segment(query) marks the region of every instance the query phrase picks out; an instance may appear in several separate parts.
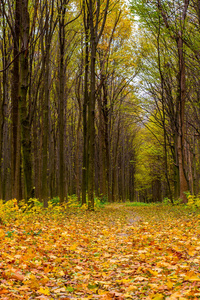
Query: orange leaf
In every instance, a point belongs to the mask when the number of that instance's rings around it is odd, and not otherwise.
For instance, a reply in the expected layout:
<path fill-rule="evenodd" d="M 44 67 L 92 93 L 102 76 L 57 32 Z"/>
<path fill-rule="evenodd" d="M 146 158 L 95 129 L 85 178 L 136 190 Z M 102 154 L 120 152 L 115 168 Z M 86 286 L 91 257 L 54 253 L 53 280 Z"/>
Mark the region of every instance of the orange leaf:
<path fill-rule="evenodd" d="M 11 279 L 15 279 L 21 281 L 23 281 L 25 278 L 25 276 L 16 272 L 17 273 L 11 273 L 10 277 Z"/>
<path fill-rule="evenodd" d="M 6 294 L 10 292 L 6 289 L 4 287 L 1 291 L 0 289 L 0 294 Z"/>

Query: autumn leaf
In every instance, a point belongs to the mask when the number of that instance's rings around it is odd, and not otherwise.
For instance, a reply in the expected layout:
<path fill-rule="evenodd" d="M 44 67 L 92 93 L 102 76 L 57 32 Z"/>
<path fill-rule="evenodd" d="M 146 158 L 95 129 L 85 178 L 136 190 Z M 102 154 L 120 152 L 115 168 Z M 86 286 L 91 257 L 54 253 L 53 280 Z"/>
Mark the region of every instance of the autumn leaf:
<path fill-rule="evenodd" d="M 7 278 L 14 279 L 19 281 L 23 281 L 25 278 L 26 277 L 15 270 L 13 269 L 6 269 L 4 273 L 4 277 Z"/>
<path fill-rule="evenodd" d="M 161 294 L 155 294 L 157 295 L 153 296 L 152 300 L 160 300 L 164 299 L 164 296 Z"/>
<path fill-rule="evenodd" d="M 50 298 L 46 296 L 42 295 L 37 297 L 36 298 L 36 299 L 43 300 L 49 300 Z"/>
<path fill-rule="evenodd" d="M 191 276 L 187 276 L 186 275 L 185 280 L 193 282 L 200 282 L 200 277 L 196 276 L 198 275 L 193 275 Z"/>
<path fill-rule="evenodd" d="M 91 212 L 90 217 L 84 212 L 80 210 L 66 218 L 60 219 L 60 215 L 50 215 L 41 217 L 40 213 L 32 218 L 32 222 L 24 216 L 23 222 L 14 224 L 14 237 L 5 239 L 1 253 L 0 274 L 2 281 L 0 292 L 1 297 L 13 294 L 26 298 L 26 295 L 40 300 L 63 299 L 79 299 L 130 300 L 134 299 L 161 300 L 167 299 L 174 300 L 184 300 L 192 296 L 195 300 L 199 298 L 199 289 L 200 275 L 198 267 L 200 244 L 197 238 L 199 230 L 198 224 L 199 217 L 193 216 L 192 229 L 188 229 L 183 209 L 182 214 L 174 212 L 166 213 L 167 207 L 159 206 L 149 206 L 144 209 L 140 207 L 128 207 L 124 204 L 111 204 L 98 212 L 98 219 L 96 212 Z M 43 234 L 27 236 L 27 232 L 38 232 L 41 228 Z M 9 224 L 5 226 L 5 232 L 11 232 L 13 229 Z M 140 219 L 133 227 L 133 218 Z M 188 254 L 188 251 L 193 251 L 194 257 Z"/>
<path fill-rule="evenodd" d="M 48 288 L 46 288 L 40 287 L 40 288 L 37 292 L 44 295 L 50 295 L 50 292 Z"/>
<path fill-rule="evenodd" d="M 172 289 L 174 284 L 173 283 L 172 281 L 167 281 L 166 284 L 169 289 Z"/>
<path fill-rule="evenodd" d="M 4 288 L 3 288 L 4 289 L 0 289 L 0 294 L 6 294 L 10 292 L 6 289 Z"/>

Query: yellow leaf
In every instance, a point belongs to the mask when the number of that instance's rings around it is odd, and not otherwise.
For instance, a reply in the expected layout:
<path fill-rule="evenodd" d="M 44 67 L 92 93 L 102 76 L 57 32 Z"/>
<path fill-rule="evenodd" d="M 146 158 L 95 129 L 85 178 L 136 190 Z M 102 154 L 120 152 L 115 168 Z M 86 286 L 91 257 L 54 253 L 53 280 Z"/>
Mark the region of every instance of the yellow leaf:
<path fill-rule="evenodd" d="M 105 236 L 109 236 L 110 234 L 111 233 L 107 230 L 102 230 L 102 232 Z"/>
<path fill-rule="evenodd" d="M 30 287 L 34 289 L 34 288 L 38 288 L 39 286 L 39 284 L 37 278 L 36 279 L 35 275 L 31 274 L 25 278 L 23 282 L 25 284 Z"/>
<path fill-rule="evenodd" d="M 193 256 L 197 253 L 195 249 L 191 248 L 189 249 L 187 250 L 189 251 L 187 251 L 190 256 Z"/>
<path fill-rule="evenodd" d="M 145 254 L 141 254 L 140 257 L 142 260 L 145 260 L 146 257 Z"/>
<path fill-rule="evenodd" d="M 164 299 L 164 296 L 161 294 L 157 294 L 153 296 L 152 300 L 160 300 Z"/>
<path fill-rule="evenodd" d="M 169 289 L 172 289 L 173 287 L 173 282 L 169 281 L 166 283 L 166 284 Z"/>
<path fill-rule="evenodd" d="M 65 274 L 63 270 L 62 270 L 58 273 L 60 276 L 64 276 Z"/>
<path fill-rule="evenodd" d="M 70 246 L 69 250 L 73 251 L 76 250 L 77 246 L 77 244 L 72 244 L 74 245 Z"/>
<path fill-rule="evenodd" d="M 50 292 L 48 288 L 44 288 L 40 287 L 40 290 L 39 288 L 38 293 L 46 295 L 50 295 Z"/>
<path fill-rule="evenodd" d="M 198 281 L 199 283 L 200 279 L 197 275 L 192 275 L 194 276 L 189 277 L 191 276 L 187 276 L 186 275 L 185 280 L 193 282 L 196 281 Z"/>
<path fill-rule="evenodd" d="M 116 280 L 116 282 L 121 283 L 128 283 L 133 279 L 119 279 L 121 280 Z"/>
<path fill-rule="evenodd" d="M 147 270 L 153 275 L 156 276 L 158 275 L 158 272 L 156 271 L 154 271 L 150 269 Z"/>
<path fill-rule="evenodd" d="M 98 290 L 98 295 L 103 295 L 107 293 L 107 291 L 99 289 Z"/>
<path fill-rule="evenodd" d="M 3 229 L 0 229 L 0 238 L 4 238 L 5 237 L 5 233 Z"/>

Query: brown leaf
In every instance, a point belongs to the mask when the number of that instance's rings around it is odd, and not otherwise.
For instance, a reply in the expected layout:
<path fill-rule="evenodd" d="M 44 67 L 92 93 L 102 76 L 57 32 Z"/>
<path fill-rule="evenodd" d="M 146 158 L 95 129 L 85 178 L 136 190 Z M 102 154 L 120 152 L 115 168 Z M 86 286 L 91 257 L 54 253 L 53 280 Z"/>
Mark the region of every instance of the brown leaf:
<path fill-rule="evenodd" d="M 21 281 L 23 281 L 25 278 L 25 276 L 17 272 L 13 273 L 12 272 L 10 276 L 8 276 L 12 279 L 15 279 Z"/>

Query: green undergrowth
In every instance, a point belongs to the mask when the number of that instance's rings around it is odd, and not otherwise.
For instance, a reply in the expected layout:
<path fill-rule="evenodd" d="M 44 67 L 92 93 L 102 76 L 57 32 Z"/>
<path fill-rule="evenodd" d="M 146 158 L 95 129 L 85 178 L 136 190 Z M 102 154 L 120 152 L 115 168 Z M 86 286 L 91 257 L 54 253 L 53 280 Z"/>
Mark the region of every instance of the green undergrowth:
<path fill-rule="evenodd" d="M 138 207 L 143 206 L 148 206 L 153 204 L 151 203 L 137 202 L 126 202 L 126 206 L 128 206 L 132 207 L 132 206 L 134 207 L 137 206 L 135 207 L 140 206 Z"/>

